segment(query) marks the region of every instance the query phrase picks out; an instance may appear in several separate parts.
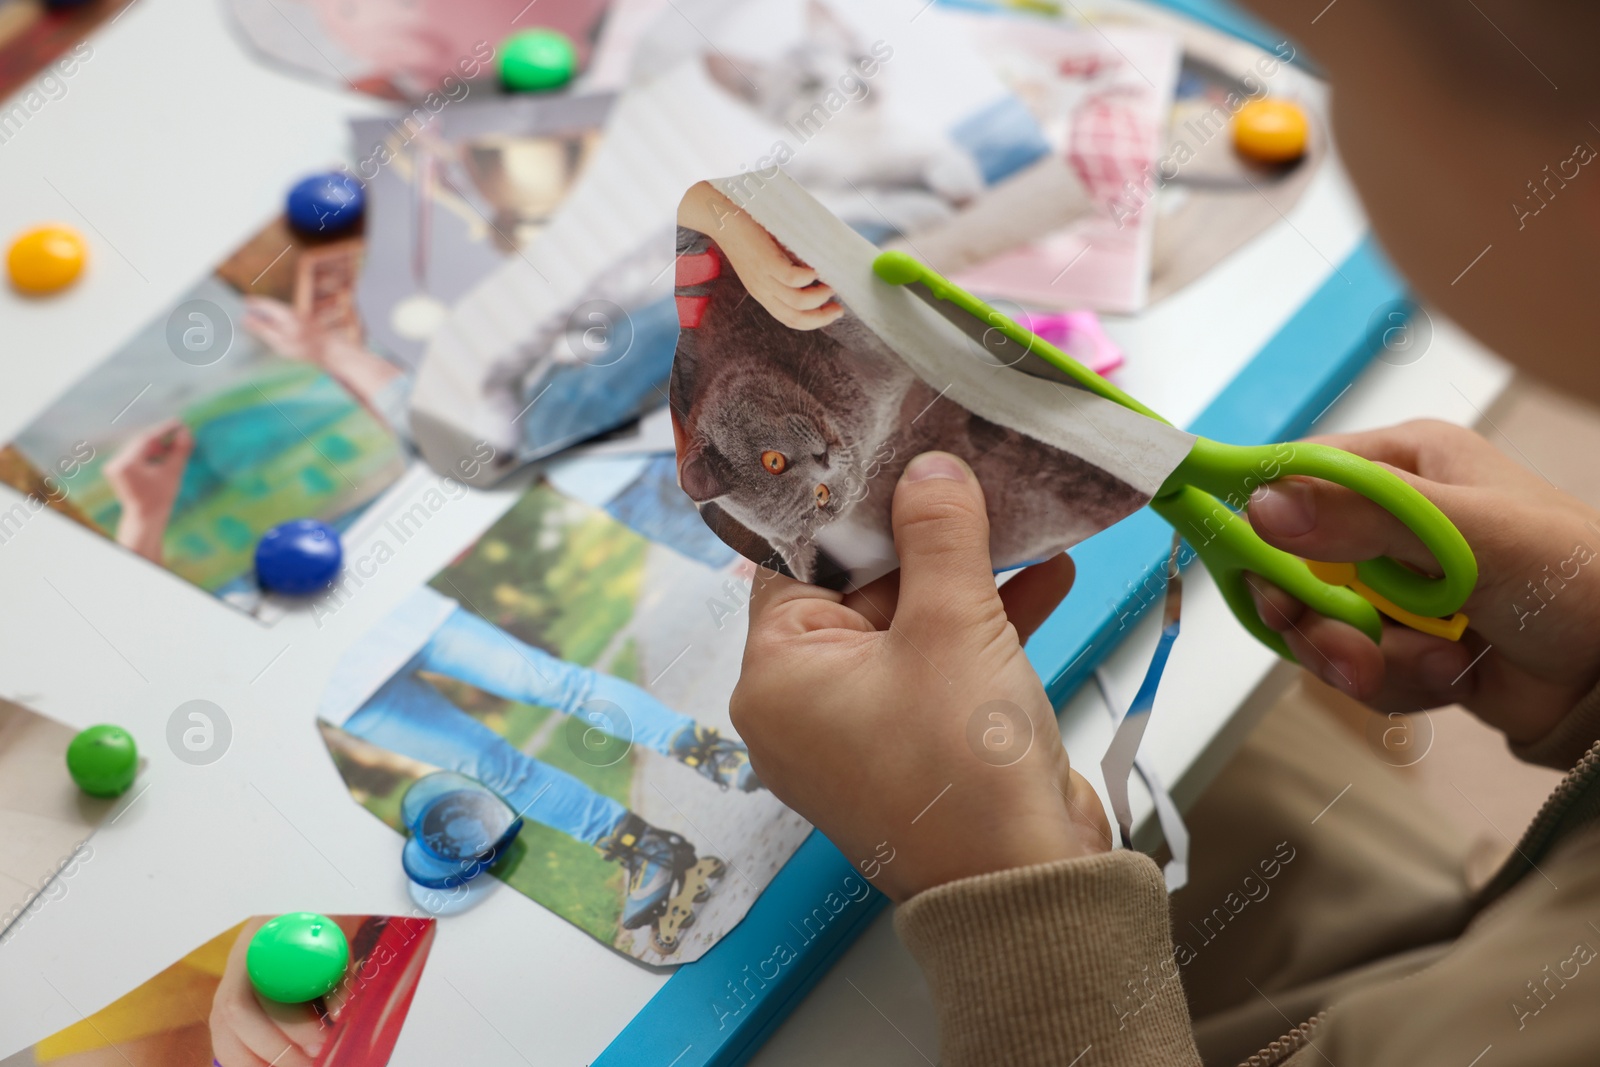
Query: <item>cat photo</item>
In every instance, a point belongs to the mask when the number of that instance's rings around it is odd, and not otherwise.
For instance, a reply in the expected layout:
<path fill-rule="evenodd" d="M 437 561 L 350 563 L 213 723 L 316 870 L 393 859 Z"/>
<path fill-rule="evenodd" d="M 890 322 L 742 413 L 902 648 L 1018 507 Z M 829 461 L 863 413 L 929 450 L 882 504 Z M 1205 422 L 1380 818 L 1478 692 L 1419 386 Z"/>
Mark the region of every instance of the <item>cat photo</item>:
<path fill-rule="evenodd" d="M 882 298 L 903 305 L 893 332 L 905 337 L 928 331 L 924 353 L 946 350 L 955 381 L 989 382 L 996 394 L 1044 395 L 1038 419 L 1066 422 L 1088 402 L 1125 412 L 1078 390 L 1029 378 L 1020 370 L 984 362 L 971 344 L 909 294 L 869 276 L 873 246 L 831 215 L 794 182 L 785 177 L 762 188 L 742 208 L 736 199 L 738 179 L 698 183 L 684 198 L 678 216 L 676 303 L 680 332 L 669 386 L 679 484 L 720 539 L 758 565 L 836 590 L 856 587 L 897 567 L 889 520 L 893 490 L 906 465 L 919 453 L 941 449 L 964 458 L 984 486 L 996 572 L 1047 559 L 1140 508 L 1188 448 L 1181 439 L 1117 442 L 1117 433 L 1145 434 L 1146 419 L 1094 427 L 1120 456 L 1140 459 L 1138 486 L 1106 464 L 978 414 L 955 398 L 972 394 L 939 381 L 937 367 L 914 370 L 869 318 L 889 322 L 875 298 L 852 305 L 851 289 L 883 288 Z M 756 220 L 762 209 L 793 224 L 781 237 Z M 801 241 L 815 246 L 808 259 L 796 253 Z"/>
<path fill-rule="evenodd" d="M 774 137 L 789 137 L 798 146 L 788 170 L 834 211 L 861 225 L 884 228 L 874 239 L 913 233 L 949 219 L 961 206 L 978 196 L 988 183 L 973 146 L 960 143 L 951 129 L 904 121 L 903 108 L 896 108 L 893 48 L 885 40 L 871 41 L 859 26 L 820 0 L 805 0 L 800 31 L 778 55 L 767 57 L 726 49 L 707 50 L 701 58 L 713 83 L 769 126 Z M 1032 123 L 1023 123 L 1015 133 L 1026 142 L 1022 151 L 1037 151 Z M 844 95 L 844 104 L 835 112 L 821 103 L 831 93 Z M 857 72 L 878 71 L 870 80 Z M 826 126 L 828 137 L 817 137 Z"/>

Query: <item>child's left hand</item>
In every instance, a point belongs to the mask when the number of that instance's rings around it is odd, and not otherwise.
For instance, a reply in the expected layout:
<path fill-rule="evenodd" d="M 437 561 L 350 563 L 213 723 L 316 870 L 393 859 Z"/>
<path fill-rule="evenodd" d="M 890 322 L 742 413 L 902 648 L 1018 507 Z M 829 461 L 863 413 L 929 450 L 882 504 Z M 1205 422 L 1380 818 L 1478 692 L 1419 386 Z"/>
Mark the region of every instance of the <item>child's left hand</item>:
<path fill-rule="evenodd" d="M 955 456 L 931 452 L 912 461 L 894 492 L 892 515 L 901 570 L 855 593 L 841 594 L 766 572 L 757 575 L 742 673 L 729 712 L 764 785 L 823 831 L 876 886 L 896 901 L 959 878 L 1105 851 L 1111 843 L 1105 814 L 1091 786 L 1069 766 L 1052 707 L 1021 645 L 1070 589 L 1074 569 L 1066 554 L 1028 569 L 997 590 L 992 572 L 983 492 L 970 470 Z"/>

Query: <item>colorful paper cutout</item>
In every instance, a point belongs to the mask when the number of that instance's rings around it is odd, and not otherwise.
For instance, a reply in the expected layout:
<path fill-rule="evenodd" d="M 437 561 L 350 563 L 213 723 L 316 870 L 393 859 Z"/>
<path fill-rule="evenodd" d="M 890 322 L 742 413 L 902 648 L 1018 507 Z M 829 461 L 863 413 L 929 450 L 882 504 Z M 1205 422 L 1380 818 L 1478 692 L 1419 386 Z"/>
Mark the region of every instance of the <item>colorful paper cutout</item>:
<path fill-rule="evenodd" d="M 328 996 L 304 1005 L 282 1005 L 259 999 L 245 970 L 245 954 L 251 935 L 272 916 L 258 916 L 225 931 L 104 1008 L 0 1062 L 3 1067 L 93 1067 L 114 1063 L 134 1067 L 251 1067 L 268 1062 L 284 1067 L 382 1067 L 390 1061 L 436 931 L 434 919 L 405 916 L 333 915 L 351 945 L 351 962 L 343 982 Z"/>
<path fill-rule="evenodd" d="M 749 568 L 711 538 L 671 481 L 672 461 L 619 457 L 566 463 L 562 481 L 586 487 L 594 502 L 581 503 L 540 482 L 467 551 L 362 638 L 339 663 L 322 696 L 323 737 L 352 795 L 371 812 L 402 833 L 399 804 L 410 783 L 435 769 L 467 774 L 500 795 L 524 819 L 524 827 L 491 874 L 608 945 L 646 964 L 667 965 L 695 960 L 736 923 L 810 830 L 806 823 L 758 785 L 726 712 L 742 657 Z"/>

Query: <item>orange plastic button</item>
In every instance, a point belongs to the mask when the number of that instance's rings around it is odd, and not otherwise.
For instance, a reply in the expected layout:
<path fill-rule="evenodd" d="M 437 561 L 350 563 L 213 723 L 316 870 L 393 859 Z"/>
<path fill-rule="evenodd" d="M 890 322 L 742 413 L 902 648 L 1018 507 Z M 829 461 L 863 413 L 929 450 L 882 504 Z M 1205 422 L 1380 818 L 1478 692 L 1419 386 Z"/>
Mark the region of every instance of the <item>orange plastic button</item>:
<path fill-rule="evenodd" d="M 35 294 L 54 293 L 73 283 L 81 273 L 87 257 L 87 246 L 81 235 L 71 228 L 59 225 L 46 225 L 24 232 L 11 244 L 7 257 L 7 267 L 12 284 L 20 291 Z"/>
<path fill-rule="evenodd" d="M 1234 144 L 1239 153 L 1249 159 L 1265 164 L 1279 164 L 1293 161 L 1304 155 L 1308 141 L 1309 121 L 1304 110 L 1288 100 L 1265 98 L 1247 103 L 1236 113 L 1234 120 Z"/>

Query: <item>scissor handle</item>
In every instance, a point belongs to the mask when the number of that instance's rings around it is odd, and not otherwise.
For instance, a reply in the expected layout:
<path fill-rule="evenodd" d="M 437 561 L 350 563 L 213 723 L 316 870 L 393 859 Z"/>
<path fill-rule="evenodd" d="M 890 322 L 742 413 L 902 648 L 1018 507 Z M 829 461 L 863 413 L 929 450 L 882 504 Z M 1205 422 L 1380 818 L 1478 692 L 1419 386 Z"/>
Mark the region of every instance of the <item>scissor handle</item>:
<path fill-rule="evenodd" d="M 1204 561 L 1236 615 L 1255 636 L 1287 658 L 1293 659 L 1281 637 L 1261 622 L 1250 597 L 1245 571 L 1261 574 L 1319 612 L 1355 625 L 1375 641 L 1382 637 L 1379 612 L 1355 591 L 1316 579 L 1301 559 L 1268 546 L 1238 514 L 1256 488 L 1291 473 L 1333 481 L 1373 500 L 1411 529 L 1434 555 L 1444 575 L 1438 579 L 1425 577 L 1386 557 L 1356 564 L 1361 583 L 1413 615 L 1436 618 L 1456 613 L 1476 586 L 1477 566 L 1472 551 L 1455 527 L 1432 503 L 1396 475 L 1366 460 L 1331 447 L 1298 442 L 1263 446 L 1232 446 L 1197 437 L 1190 453 L 1167 480 L 1150 505 L 1179 530 Z M 1163 423 L 1161 416 L 1097 374 L 904 252 L 890 251 L 877 255 L 872 267 L 879 279 L 894 285 L 922 284 L 934 298 L 953 303 L 1062 371 L 1091 392 Z"/>
<path fill-rule="evenodd" d="M 1281 635 L 1263 622 L 1252 598 L 1248 571 L 1285 590 L 1320 614 L 1343 621 L 1359 629 L 1376 643 L 1381 639 L 1382 623 L 1376 607 L 1347 587 L 1331 585 L 1316 578 L 1301 559 L 1262 542 L 1247 519 L 1210 494 L 1189 485 L 1152 500 L 1151 507 L 1174 527 L 1201 559 L 1233 613 L 1251 634 L 1285 659 L 1297 661 Z"/>
<path fill-rule="evenodd" d="M 1302 475 L 1326 480 L 1351 489 L 1379 505 L 1407 526 L 1433 555 L 1443 576 L 1431 579 L 1386 556 L 1357 563 L 1357 573 L 1364 584 L 1403 609 L 1423 617 L 1446 617 L 1459 610 L 1476 587 L 1478 571 L 1474 553 L 1458 530 L 1433 503 L 1397 475 L 1361 457 L 1328 446 L 1302 442 L 1260 446 L 1234 446 L 1197 437 L 1194 448 L 1168 479 L 1158 497 L 1184 486 L 1193 486 L 1222 499 L 1233 510 L 1241 510 L 1258 487 L 1289 475 Z M 1277 552 L 1260 541 L 1260 549 Z"/>

